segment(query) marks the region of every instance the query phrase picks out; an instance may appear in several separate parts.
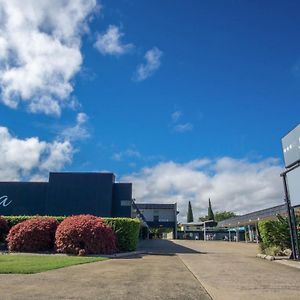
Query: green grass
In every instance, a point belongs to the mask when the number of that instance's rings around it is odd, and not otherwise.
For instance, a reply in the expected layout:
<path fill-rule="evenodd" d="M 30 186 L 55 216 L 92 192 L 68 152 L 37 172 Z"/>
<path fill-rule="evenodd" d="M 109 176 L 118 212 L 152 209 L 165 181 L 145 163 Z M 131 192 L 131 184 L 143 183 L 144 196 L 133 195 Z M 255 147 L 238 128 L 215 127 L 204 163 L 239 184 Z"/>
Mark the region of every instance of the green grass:
<path fill-rule="evenodd" d="M 0 255 L 0 274 L 28 274 L 37 273 L 53 269 L 61 268 L 73 265 L 95 262 L 99 261 L 106 260 L 106 258 L 98 257 L 87 257 L 69 256 L 47 255 L 12 255 L 6 254 L 4 255 Z"/>

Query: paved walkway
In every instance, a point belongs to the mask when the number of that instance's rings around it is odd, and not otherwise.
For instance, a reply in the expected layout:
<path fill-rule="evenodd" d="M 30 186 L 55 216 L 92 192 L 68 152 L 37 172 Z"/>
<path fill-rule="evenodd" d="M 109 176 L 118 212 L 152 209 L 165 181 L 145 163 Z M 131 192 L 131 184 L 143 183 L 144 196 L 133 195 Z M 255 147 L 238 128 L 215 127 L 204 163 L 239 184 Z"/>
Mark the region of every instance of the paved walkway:
<path fill-rule="evenodd" d="M 150 299 L 209 300 L 210 296 L 215 300 L 245 300 L 250 299 L 261 300 L 274 300 L 279 299 L 300 300 L 300 270 L 283 265 L 256 258 L 257 245 L 251 244 L 207 241 L 158 241 L 141 242 L 140 249 L 149 251 L 153 254 L 127 259 L 117 259 L 89 264 L 79 265 L 32 275 L 0 275 L 0 299 L 105 299 L 109 300 L 116 299 L 137 299 L 146 300 Z"/>

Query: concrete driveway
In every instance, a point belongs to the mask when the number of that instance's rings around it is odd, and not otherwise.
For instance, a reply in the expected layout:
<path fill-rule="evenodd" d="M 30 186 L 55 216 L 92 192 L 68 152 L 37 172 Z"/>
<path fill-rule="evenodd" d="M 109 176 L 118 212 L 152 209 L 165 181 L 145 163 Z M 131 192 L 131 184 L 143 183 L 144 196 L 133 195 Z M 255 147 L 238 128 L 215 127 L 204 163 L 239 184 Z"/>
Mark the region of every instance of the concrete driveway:
<path fill-rule="evenodd" d="M 182 241 L 178 240 L 173 242 L 179 247 L 186 248 L 190 251 L 179 250 L 177 254 L 182 261 L 201 283 L 213 299 L 218 300 L 246 300 L 250 299 L 263 300 L 300 300 L 300 270 L 261 259 L 255 257 L 258 252 L 258 248 L 256 244 L 252 244 L 217 241 Z M 163 247 L 158 241 L 157 246 L 152 243 L 152 251 L 160 252 Z M 175 245 L 170 245 L 171 250 Z M 200 252 L 203 254 L 196 254 Z"/>
<path fill-rule="evenodd" d="M 146 255 L 146 256 L 127 259 L 116 259 L 100 262 L 74 266 L 42 273 L 29 275 L 0 275 L 0 300 L 17 299 L 97 299 L 103 299 L 107 300 L 118 299 L 139 299 L 143 300 L 154 299 L 179 299 L 177 300 L 192 299 L 207 300 L 211 299 L 194 276 L 182 262 L 179 257 L 172 255 Z"/>
<path fill-rule="evenodd" d="M 300 270 L 286 266 L 256 258 L 257 248 L 256 244 L 250 244 L 208 241 L 168 241 L 154 240 L 140 243 L 140 250 L 148 251 L 152 254 L 126 259 L 116 259 L 107 261 L 75 266 L 31 275 L 0 275 L 0 299 L 104 299 L 140 299 L 144 300 L 153 299 L 176 299 L 180 300 L 191 299 L 207 300 L 212 298 L 216 300 L 254 299 L 258 300 L 263 299 L 269 300 L 283 299 L 296 300 L 300 299 Z"/>

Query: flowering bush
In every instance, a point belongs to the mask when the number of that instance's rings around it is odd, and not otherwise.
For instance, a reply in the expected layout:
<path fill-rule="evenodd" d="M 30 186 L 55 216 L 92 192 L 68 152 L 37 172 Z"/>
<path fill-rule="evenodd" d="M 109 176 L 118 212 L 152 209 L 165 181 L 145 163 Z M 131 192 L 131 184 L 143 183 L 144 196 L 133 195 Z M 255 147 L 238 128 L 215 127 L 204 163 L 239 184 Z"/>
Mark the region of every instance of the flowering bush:
<path fill-rule="evenodd" d="M 90 215 L 78 215 L 66 218 L 65 220 L 61 222 L 57 229 L 55 237 L 55 243 L 57 252 L 80 255 L 91 254 L 110 254 L 117 251 L 116 244 L 116 236 L 112 229 L 104 223 L 103 219 Z"/>
<path fill-rule="evenodd" d="M 0 216 L 0 242 L 4 240 L 5 235 L 7 234 L 9 230 L 8 225 L 5 219 Z"/>
<path fill-rule="evenodd" d="M 32 219 L 27 220 L 16 225 L 11 228 L 7 237 L 8 247 L 9 251 L 21 251 L 28 252 L 45 251 L 53 249 L 54 245 L 54 241 L 55 233 L 58 223 L 54 218 L 44 217 L 37 217 Z"/>

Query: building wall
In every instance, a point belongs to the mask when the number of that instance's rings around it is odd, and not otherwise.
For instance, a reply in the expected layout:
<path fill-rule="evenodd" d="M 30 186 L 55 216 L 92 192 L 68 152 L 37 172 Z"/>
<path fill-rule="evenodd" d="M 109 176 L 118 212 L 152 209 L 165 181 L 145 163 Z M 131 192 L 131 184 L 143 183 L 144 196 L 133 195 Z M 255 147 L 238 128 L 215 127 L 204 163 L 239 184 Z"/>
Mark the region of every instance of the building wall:
<path fill-rule="evenodd" d="M 132 197 L 132 188 L 131 184 L 118 184 L 114 183 L 115 179 L 113 173 L 50 173 L 49 182 L 38 183 L 26 182 L 0 182 L 0 215 L 61 215 L 84 214 L 92 214 L 105 217 L 131 217 L 131 207 L 126 206 L 122 201 L 131 201 Z"/>
<path fill-rule="evenodd" d="M 47 191 L 48 183 L 26 182 L 0 182 L 0 198 L 2 198 L 2 202 L 7 197 L 6 201 L 0 205 L 0 215 L 28 215 L 45 214 L 45 204 L 47 197 Z"/>
<path fill-rule="evenodd" d="M 126 217 L 131 216 L 131 210 L 132 204 L 131 206 L 132 192 L 132 184 L 130 183 L 114 183 L 113 187 L 113 204 L 112 208 L 113 212 L 113 215 L 121 217 Z"/>
<path fill-rule="evenodd" d="M 46 211 L 51 215 L 90 214 L 100 215 L 106 217 L 112 216 L 112 199 L 114 175 L 110 173 L 50 173 L 48 199 L 46 207 Z"/>
<path fill-rule="evenodd" d="M 140 209 L 141 213 L 143 213 L 143 214 L 147 221 L 152 222 L 154 221 L 154 216 L 158 216 L 159 221 L 162 222 L 175 222 L 175 216 L 174 209 Z"/>

